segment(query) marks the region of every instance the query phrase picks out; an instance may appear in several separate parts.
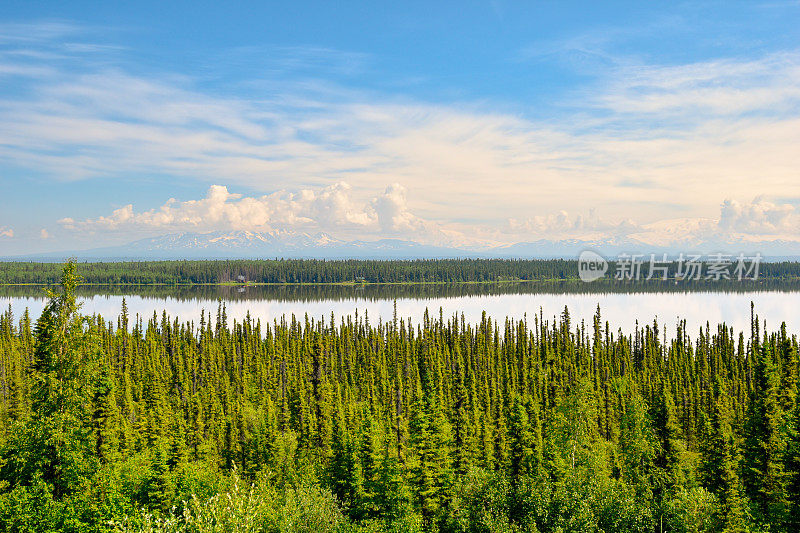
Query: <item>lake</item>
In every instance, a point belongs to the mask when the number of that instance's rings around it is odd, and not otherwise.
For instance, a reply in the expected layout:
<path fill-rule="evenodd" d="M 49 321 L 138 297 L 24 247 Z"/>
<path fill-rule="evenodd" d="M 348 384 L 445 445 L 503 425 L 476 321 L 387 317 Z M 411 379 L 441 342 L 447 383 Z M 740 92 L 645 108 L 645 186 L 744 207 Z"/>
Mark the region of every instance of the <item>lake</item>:
<path fill-rule="evenodd" d="M 220 301 L 224 302 L 229 319 L 242 320 L 248 313 L 264 322 L 292 316 L 329 319 L 332 312 L 338 321 L 349 314 L 368 315 L 372 323 L 391 321 L 396 304 L 398 318 L 409 318 L 416 323 L 422 321 L 426 308 L 433 317 L 441 312 L 446 317 L 463 314 L 467 322 L 478 323 L 483 312 L 497 319 L 530 319 L 541 312 L 546 320 L 551 320 L 568 308 L 574 325 L 584 319 L 589 325 L 599 304 L 603 319 L 608 321 L 613 329 L 631 333 L 637 324 L 651 323 L 655 318 L 672 333 L 680 319 L 685 319 L 690 332 L 694 333 L 708 321 L 712 327 L 723 321 L 738 331 L 749 331 L 751 301 L 762 321 L 772 328 L 785 321 L 790 332 L 800 332 L 800 287 L 728 287 L 724 290 L 685 290 L 671 286 L 651 286 L 644 290 L 611 288 L 586 284 L 563 284 L 509 283 L 504 284 L 322 286 L 318 285 L 229 287 L 224 286 L 166 287 L 83 287 L 78 291 L 84 314 L 100 314 L 107 320 L 117 317 L 125 297 L 131 316 L 140 315 L 146 319 L 165 310 L 173 319 L 176 315 L 181 321 L 199 321 L 201 310 L 215 314 Z M 42 287 L 0 287 L 0 307 L 10 307 L 18 318 L 27 307 L 34 318 L 39 315 L 46 301 Z"/>

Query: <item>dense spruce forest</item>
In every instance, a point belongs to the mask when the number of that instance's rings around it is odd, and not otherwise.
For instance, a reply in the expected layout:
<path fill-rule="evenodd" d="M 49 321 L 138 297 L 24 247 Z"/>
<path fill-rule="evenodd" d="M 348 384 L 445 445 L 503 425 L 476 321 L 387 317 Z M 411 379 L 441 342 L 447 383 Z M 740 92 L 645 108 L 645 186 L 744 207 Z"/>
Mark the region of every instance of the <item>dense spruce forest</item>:
<path fill-rule="evenodd" d="M 60 287 L 34 325 L 29 315 L 0 315 L 0 531 L 285 531 L 604 532 L 796 531 L 800 529 L 800 407 L 798 400 L 798 340 L 782 327 L 771 331 L 754 316 L 751 331 L 735 332 L 721 323 L 695 331 L 667 331 L 657 322 L 623 333 L 602 320 L 600 308 L 591 324 L 571 322 L 567 308 L 556 322 L 536 315 L 519 322 L 498 322 L 489 316 L 473 325 L 458 317 L 427 316 L 419 325 L 400 319 L 376 325 L 367 317 L 229 322 L 222 304 L 214 315 L 181 324 L 167 315 L 129 316 L 124 306 L 117 317 L 83 316 L 74 298 L 79 279 L 74 262 L 65 266 Z M 423 271 L 470 278 L 482 270 L 481 263 L 423 262 Z M 356 275 L 363 264 L 317 262 L 319 280 Z M 201 264 L 152 264 L 154 276 L 201 276 Z M 255 279 L 283 263 L 246 262 Z M 87 276 L 116 276 L 118 271 L 87 265 Z M 517 276 L 530 265 L 511 261 L 502 275 Z M 211 263 L 210 279 L 229 268 Z"/>
<path fill-rule="evenodd" d="M 399 261 L 377 260 L 306 260 L 277 259 L 273 260 L 212 260 L 188 261 L 108 262 L 80 263 L 84 283 L 93 285 L 142 284 L 210 284 L 236 282 L 242 279 L 248 282 L 277 284 L 294 283 L 322 284 L 363 282 L 368 283 L 444 283 L 569 280 L 578 280 L 578 262 L 574 260 L 436 259 Z M 0 262 L 0 284 L 58 284 L 62 267 L 55 263 L 21 262 Z M 760 262 L 758 280 L 800 280 L 800 262 Z M 679 268 L 677 261 L 668 265 L 670 279 L 674 277 Z M 612 277 L 617 267 L 616 262 L 610 262 L 608 278 Z"/>
<path fill-rule="evenodd" d="M 462 260 L 414 260 L 402 261 L 352 260 L 277 259 L 273 260 L 211 260 L 83 263 L 80 270 L 86 284 L 199 284 L 237 282 L 240 275 L 249 282 L 262 283 L 343 283 L 361 280 L 370 283 L 473 282 L 516 280 L 577 278 L 577 266 L 574 261 L 556 260 L 539 261 L 466 259 Z M 48 284 L 57 283 L 60 277 L 60 265 L 52 263 L 16 262 L 0 262 L 0 283 L 29 283 Z"/>

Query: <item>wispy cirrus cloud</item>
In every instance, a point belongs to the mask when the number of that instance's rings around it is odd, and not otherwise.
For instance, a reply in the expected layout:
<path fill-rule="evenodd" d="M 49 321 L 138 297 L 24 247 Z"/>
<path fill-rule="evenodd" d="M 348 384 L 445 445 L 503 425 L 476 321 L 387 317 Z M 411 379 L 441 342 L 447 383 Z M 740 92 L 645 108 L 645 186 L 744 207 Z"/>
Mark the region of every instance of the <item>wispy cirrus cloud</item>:
<path fill-rule="evenodd" d="M 797 112 L 800 102 L 800 51 L 771 53 L 758 58 L 738 59 L 726 58 L 679 65 L 644 65 L 626 66 L 618 71 L 618 76 L 611 80 L 607 92 L 597 99 L 597 105 L 626 117 L 635 114 L 645 119 L 649 115 L 671 115 L 675 118 L 688 115 L 696 122 L 714 116 L 740 116 L 749 112 L 770 116 L 788 112 Z"/>
<path fill-rule="evenodd" d="M 178 177 L 265 193 L 242 198 L 213 187 L 206 198 L 134 210 L 132 204 L 105 216 L 88 218 L 78 213 L 62 226 L 75 229 L 271 227 L 281 224 L 316 227 L 365 234 L 487 235 L 500 240 L 545 235 L 619 235 L 674 216 L 715 218 L 722 199 L 752 199 L 755 185 L 764 196 L 800 196 L 796 150 L 800 135 L 800 54 L 794 51 L 666 65 L 611 60 L 579 92 L 558 120 L 533 119 L 524 109 L 500 111 L 484 103 L 437 104 L 353 88 L 321 78 L 252 80 L 261 90 L 221 95 L 188 75 L 137 72 L 118 53 L 87 41 L 80 28 L 56 25 L 37 28 L 11 28 L 0 41 L 0 75 L 10 82 L 0 92 L 0 162 L 26 169 L 48 179 L 73 180 L 146 176 Z M 337 51 L 325 49 L 289 50 L 273 67 L 313 70 L 318 63 L 330 64 Z M 333 66 L 339 73 L 364 68 L 368 60 L 355 54 Z M 732 227 L 757 233 L 762 226 L 737 222 Z M 596 207 L 598 215 L 580 217 L 560 212 L 585 213 Z M 382 195 L 375 192 L 386 184 L 393 184 Z"/>
<path fill-rule="evenodd" d="M 16 46 L 34 44 L 49 44 L 71 38 L 86 36 L 88 27 L 63 21 L 39 21 L 37 22 L 6 22 L 0 23 L 0 44 L 10 44 Z"/>

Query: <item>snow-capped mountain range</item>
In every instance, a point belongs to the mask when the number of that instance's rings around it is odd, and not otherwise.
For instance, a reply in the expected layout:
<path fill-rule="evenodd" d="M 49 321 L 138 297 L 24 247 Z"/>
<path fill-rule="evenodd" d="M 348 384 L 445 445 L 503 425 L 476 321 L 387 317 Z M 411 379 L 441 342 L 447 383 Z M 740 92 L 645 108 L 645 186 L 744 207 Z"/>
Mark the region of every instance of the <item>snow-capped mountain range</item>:
<path fill-rule="evenodd" d="M 384 239 L 373 241 L 345 241 L 324 233 L 310 233 L 279 230 L 270 232 L 232 231 L 220 231 L 209 233 L 177 233 L 138 240 L 125 245 L 69 252 L 41 254 L 39 258 L 53 258 L 76 257 L 80 259 L 163 259 L 280 258 L 317 258 L 330 259 L 353 258 L 384 258 L 459 257 L 465 255 L 463 250 L 432 246 L 396 239 Z"/>
<path fill-rule="evenodd" d="M 583 250 L 592 249 L 610 258 L 623 253 L 649 253 L 676 255 L 682 252 L 748 254 L 760 253 L 767 258 L 795 258 L 800 256 L 800 242 L 780 239 L 755 241 L 736 236 L 713 238 L 676 239 L 674 235 L 662 235 L 656 227 L 648 232 L 612 238 L 539 240 L 498 246 L 466 247 L 434 246 L 401 239 L 359 240 L 343 240 L 322 232 L 311 233 L 280 230 L 269 232 L 237 231 L 220 231 L 209 233 L 177 233 L 138 240 L 125 245 L 77 251 L 72 250 L 4 259 L 61 260 L 70 257 L 87 260 L 201 259 L 244 258 L 394 259 L 490 257 L 505 258 L 576 258 Z"/>

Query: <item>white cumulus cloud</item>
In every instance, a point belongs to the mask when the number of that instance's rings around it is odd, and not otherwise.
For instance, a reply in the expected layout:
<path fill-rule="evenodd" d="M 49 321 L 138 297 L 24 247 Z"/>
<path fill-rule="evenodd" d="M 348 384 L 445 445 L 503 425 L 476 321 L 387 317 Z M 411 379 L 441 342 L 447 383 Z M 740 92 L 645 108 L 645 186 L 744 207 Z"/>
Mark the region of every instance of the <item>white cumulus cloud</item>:
<path fill-rule="evenodd" d="M 734 200 L 725 200 L 721 207 L 719 223 L 720 229 L 724 231 L 751 234 L 794 234 L 800 238 L 800 214 L 795 207 L 789 204 L 777 204 L 761 198 L 757 198 L 749 203 L 741 203 Z"/>
<path fill-rule="evenodd" d="M 640 231 L 640 226 L 630 219 L 615 222 L 603 219 L 597 215 L 596 211 L 592 209 L 585 216 L 580 214 L 570 215 L 565 209 L 558 212 L 535 216 L 523 219 L 509 218 L 506 229 L 508 233 L 540 238 L 585 238 L 598 235 L 613 236 L 623 236 Z"/>
<path fill-rule="evenodd" d="M 282 229 L 299 230 L 308 229 L 328 231 L 347 230 L 387 234 L 412 232 L 419 233 L 436 230 L 436 224 L 425 221 L 410 212 L 406 199 L 406 189 L 400 184 L 392 184 L 381 193 L 362 203 L 353 198 L 350 185 L 345 182 L 338 183 L 317 189 L 304 189 L 294 192 L 284 190 L 258 197 L 252 197 L 230 192 L 226 186 L 212 184 L 203 199 L 181 201 L 171 198 L 160 207 L 136 212 L 132 203 L 114 210 L 109 215 L 86 219 L 63 218 L 58 222 L 67 230 L 101 231 L 157 230 L 161 231 L 264 230 Z"/>
<path fill-rule="evenodd" d="M 396 232 L 418 232 L 424 229 L 426 225 L 425 221 L 411 213 L 407 205 L 406 192 L 406 188 L 398 183 L 394 183 L 386 188 L 383 194 L 375 198 L 371 204 L 377 216 L 379 224 L 382 230 L 387 233 Z"/>

